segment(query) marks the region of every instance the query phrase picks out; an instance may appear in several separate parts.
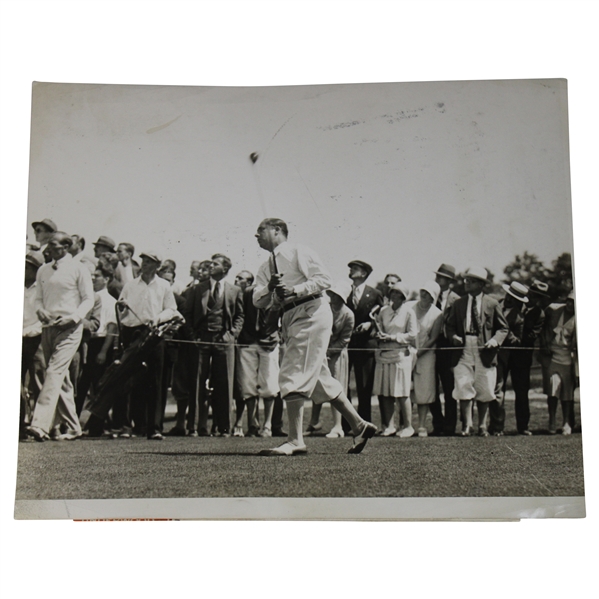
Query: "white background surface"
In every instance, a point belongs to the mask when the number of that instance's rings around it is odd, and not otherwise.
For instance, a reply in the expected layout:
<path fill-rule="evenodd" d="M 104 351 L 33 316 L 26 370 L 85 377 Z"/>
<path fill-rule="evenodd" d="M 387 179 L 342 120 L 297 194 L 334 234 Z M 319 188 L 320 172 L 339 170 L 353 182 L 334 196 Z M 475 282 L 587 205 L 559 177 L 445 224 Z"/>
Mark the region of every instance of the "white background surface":
<path fill-rule="evenodd" d="M 460 594 L 483 591 L 488 596 L 589 596 L 595 559 L 597 519 L 597 410 L 594 374 L 597 354 L 593 309 L 598 298 L 595 237 L 597 109 L 595 45 L 597 14 L 594 2 L 301 2 L 168 2 L 3 2 L 1 11 L 1 194 L 7 234 L 2 237 L 4 274 L 2 289 L 3 340 L 1 362 L 4 401 L 2 437 L 2 584 L 26 595 L 124 596 L 125 590 L 144 591 L 146 595 L 215 593 L 297 597 L 313 594 Z M 558 77 L 569 80 L 570 140 L 576 274 L 583 408 L 587 520 L 526 521 L 519 524 L 385 523 L 128 523 L 12 522 L 17 445 L 17 405 L 19 354 L 11 340 L 19 339 L 23 236 L 28 224 L 26 213 L 31 81 L 180 85 L 276 85 Z M 287 575 L 298 564 L 301 572 Z"/>

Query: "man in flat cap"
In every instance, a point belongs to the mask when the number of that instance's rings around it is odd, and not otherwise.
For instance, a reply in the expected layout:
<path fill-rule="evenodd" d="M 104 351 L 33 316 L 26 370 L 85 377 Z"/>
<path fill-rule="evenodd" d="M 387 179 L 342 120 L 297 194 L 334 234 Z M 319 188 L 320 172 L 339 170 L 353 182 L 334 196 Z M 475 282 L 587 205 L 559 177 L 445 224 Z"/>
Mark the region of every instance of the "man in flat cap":
<path fill-rule="evenodd" d="M 279 388 L 287 407 L 289 432 L 286 442 L 278 447 L 260 453 L 264 455 L 289 456 L 307 453 L 303 438 L 303 418 L 305 399 L 311 399 L 316 403 L 330 402 L 346 419 L 351 426 L 354 437 L 349 453 L 361 453 L 368 440 L 376 433 L 376 427 L 359 416 L 349 401 L 340 383 L 332 377 L 327 362 L 327 351 L 333 323 L 333 316 L 327 301 L 321 294 L 331 286 L 330 276 L 315 252 L 304 246 L 287 242 L 288 226 L 282 219 L 268 218 L 261 222 L 255 235 L 261 248 L 271 253 L 269 260 L 262 264 L 256 276 L 256 284 L 253 294 L 253 303 L 257 308 L 268 309 L 274 304 L 280 305 L 283 313 L 282 320 L 283 353 L 279 374 Z"/>
<path fill-rule="evenodd" d="M 521 352 L 520 348 L 523 346 L 524 320 L 524 310 L 529 302 L 528 293 L 528 287 L 516 281 L 512 281 L 510 285 L 504 284 L 503 288 L 506 294 L 500 305 L 502 311 L 508 323 L 509 331 L 498 353 L 496 392 L 496 399 L 489 405 L 490 421 L 488 432 L 496 436 L 504 435 L 505 417 L 505 394 L 507 386 L 507 377 L 511 372 L 512 385 L 516 394 L 515 407 L 517 415 L 525 410 L 521 404 L 528 403 L 528 390 L 523 398 L 522 393 L 522 369 L 518 369 L 518 357 Z M 524 435 L 529 433 L 527 429 L 521 431 Z M 508 348 L 518 348 L 512 351 Z"/>
<path fill-rule="evenodd" d="M 50 218 L 46 218 L 41 221 L 36 221 L 31 224 L 34 231 L 36 241 L 39 246 L 39 250 L 45 257 L 47 256 L 46 262 L 50 262 L 52 259 L 49 253 L 43 254 L 51 237 L 58 230 L 56 225 Z"/>
<path fill-rule="evenodd" d="M 453 397 L 460 402 L 462 417 L 462 436 L 470 436 L 472 432 L 472 412 L 473 400 L 477 401 L 478 413 L 479 435 L 488 435 L 486 420 L 489 403 L 495 399 L 497 353 L 509 331 L 508 324 L 497 301 L 484 293 L 488 280 L 488 271 L 482 267 L 471 267 L 463 278 L 467 295 L 455 301 L 451 309 L 446 325 L 446 333 L 456 350 L 452 352 L 455 382 Z"/>
<path fill-rule="evenodd" d="M 66 423 L 67 431 L 58 438 L 75 439 L 81 435 L 81 428 L 76 412 L 74 392 L 69 373 L 69 366 L 79 346 L 83 331 L 83 320 L 94 305 L 94 295 L 91 275 L 88 269 L 79 262 L 74 260 L 68 251 L 73 243 L 71 237 L 63 232 L 55 232 L 48 243 L 48 248 L 53 262 L 40 267 L 36 276 L 36 305 L 38 317 L 42 324 L 42 333 L 41 344 L 47 366 L 44 381 L 28 432 L 38 441 L 46 440 L 56 420 Z"/>
<path fill-rule="evenodd" d="M 360 260 L 353 260 L 348 265 L 352 288 L 351 292 L 347 299 L 347 305 L 353 313 L 355 322 L 353 331 L 349 346 L 349 370 L 354 372 L 358 401 L 358 414 L 366 421 L 371 422 L 371 401 L 374 378 L 374 345 L 370 342 L 372 322 L 370 315 L 373 309 L 384 305 L 384 298 L 380 291 L 367 285 L 366 281 L 373 269 L 368 263 Z M 349 430 L 346 422 L 343 428 Z"/>
<path fill-rule="evenodd" d="M 435 366 L 437 379 L 437 386 L 435 402 L 430 407 L 433 423 L 433 429 L 432 436 L 445 435 L 454 436 L 457 422 L 457 403 L 453 397 L 454 379 L 451 351 L 447 350 L 453 346 L 446 333 L 445 324 L 448 318 L 452 305 L 460 296 L 451 289 L 456 280 L 455 268 L 448 264 L 441 264 L 435 273 L 435 281 L 439 286 L 441 290 L 434 305 L 442 311 L 444 324 L 436 344 L 437 349 Z M 444 398 L 444 413 L 442 410 L 440 398 L 440 388 L 442 389 Z"/>

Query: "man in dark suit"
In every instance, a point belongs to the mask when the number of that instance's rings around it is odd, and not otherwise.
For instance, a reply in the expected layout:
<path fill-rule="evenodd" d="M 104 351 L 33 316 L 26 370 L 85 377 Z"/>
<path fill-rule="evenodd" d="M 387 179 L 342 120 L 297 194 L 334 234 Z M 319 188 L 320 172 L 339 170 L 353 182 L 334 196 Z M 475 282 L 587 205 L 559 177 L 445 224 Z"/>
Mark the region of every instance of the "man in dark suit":
<path fill-rule="evenodd" d="M 230 414 L 233 396 L 235 357 L 235 342 L 242 328 L 244 319 L 242 293 L 240 288 L 223 281 L 231 267 L 231 260 L 222 254 L 214 254 L 211 260 L 210 279 L 199 283 L 189 290 L 183 310 L 184 316 L 193 338 L 202 343 L 194 346 L 192 359 L 193 371 L 191 377 L 192 384 L 188 417 L 190 422 L 195 422 L 196 405 L 199 405 L 198 435 L 209 436 L 207 424 L 208 414 L 207 391 L 206 384 L 209 378 L 213 389 L 212 396 L 213 419 L 221 436 L 230 436 Z"/>
<path fill-rule="evenodd" d="M 510 285 L 502 285 L 507 294 L 500 304 L 509 326 L 509 332 L 498 354 L 496 392 L 496 399 L 490 403 L 490 418 L 489 433 L 498 436 L 502 436 L 504 432 L 505 418 L 505 409 L 504 404 L 508 373 L 512 378 L 512 384 L 516 393 L 515 407 L 517 419 L 519 412 L 521 415 L 520 421 L 526 420 L 526 430 L 529 416 L 524 419 L 524 412 L 528 407 L 528 390 L 526 390 L 526 396 L 522 398 L 523 380 L 522 382 L 523 373 L 519 359 L 520 349 L 523 345 L 524 325 L 525 320 L 524 310 L 529 301 L 528 294 L 528 287 L 514 280 Z M 513 352 L 508 348 L 519 348 Z M 519 431 L 523 424 L 518 424 Z"/>
<path fill-rule="evenodd" d="M 374 352 L 370 350 L 370 342 L 372 322 L 370 315 L 373 309 L 381 306 L 385 303 L 381 292 L 365 284 L 366 280 L 373 270 L 369 264 L 360 260 L 354 260 L 347 265 L 350 269 L 349 276 L 352 282 L 352 291 L 347 299 L 347 305 L 354 314 L 355 321 L 354 330 L 349 345 L 349 369 L 354 371 L 358 398 L 358 413 L 366 422 L 371 422 L 371 402 L 374 372 Z M 349 428 L 344 421 L 344 430 Z"/>
<path fill-rule="evenodd" d="M 445 348 L 453 346 L 447 337 L 444 325 L 437 340 L 436 365 L 437 386 L 435 402 L 430 407 L 433 423 L 433 429 L 432 436 L 446 435 L 454 436 L 457 420 L 457 403 L 453 397 L 454 381 L 453 369 L 451 352 Z M 435 279 L 441 290 L 435 306 L 443 312 L 444 324 L 447 321 L 452 305 L 460 296 L 450 288 L 455 281 L 455 268 L 448 264 L 442 264 L 435 273 Z M 444 414 L 441 406 L 440 395 L 440 387 L 444 396 Z"/>
<path fill-rule="evenodd" d="M 486 418 L 489 403 L 495 399 L 497 353 L 509 330 L 508 324 L 497 301 L 483 292 L 488 281 L 486 268 L 474 267 L 468 270 L 464 279 L 465 288 L 467 295 L 455 301 L 451 309 L 446 325 L 446 335 L 456 349 L 451 352 L 454 369 L 455 384 L 453 392 L 454 399 L 459 400 L 462 417 L 462 436 L 469 436 L 472 431 L 472 408 L 473 400 L 477 401 L 479 421 L 479 434 L 487 437 Z"/>

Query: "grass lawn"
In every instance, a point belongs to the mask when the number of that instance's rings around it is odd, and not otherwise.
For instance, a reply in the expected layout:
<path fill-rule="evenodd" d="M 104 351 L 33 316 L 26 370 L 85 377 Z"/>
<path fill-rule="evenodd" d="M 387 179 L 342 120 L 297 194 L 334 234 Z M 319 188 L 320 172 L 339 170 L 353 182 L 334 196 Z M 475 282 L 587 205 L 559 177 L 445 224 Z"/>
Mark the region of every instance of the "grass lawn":
<path fill-rule="evenodd" d="M 256 455 L 260 450 L 280 443 L 282 439 L 240 438 L 167 438 L 163 441 L 91 439 L 70 442 L 20 442 L 16 499 L 192 498 L 197 497 L 473 497 L 584 496 L 581 433 L 568 436 L 546 434 L 547 421 L 546 404 L 539 394 L 531 394 L 531 429 L 536 433 L 531 437 L 515 435 L 514 404 L 510 396 L 506 402 L 508 416 L 505 437 L 373 438 L 361 455 L 347 455 L 352 438 L 330 440 L 320 436 L 307 438 L 308 455 L 292 457 L 264 457 Z M 330 425 L 330 409 L 326 405 L 322 411 L 325 433 Z M 579 404 L 576 400 L 576 418 L 580 424 Z M 374 407 L 374 422 L 378 423 L 378 409 Z M 307 426 L 310 411 L 307 407 L 305 420 Z"/>

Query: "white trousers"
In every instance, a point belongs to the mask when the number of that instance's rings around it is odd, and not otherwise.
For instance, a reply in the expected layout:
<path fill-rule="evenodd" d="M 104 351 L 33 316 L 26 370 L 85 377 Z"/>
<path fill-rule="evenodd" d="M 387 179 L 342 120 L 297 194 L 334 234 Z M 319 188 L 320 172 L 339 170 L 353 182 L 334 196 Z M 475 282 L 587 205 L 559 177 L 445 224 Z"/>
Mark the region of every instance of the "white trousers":
<path fill-rule="evenodd" d="M 254 397 L 267 398 L 276 396 L 279 391 L 278 379 L 279 375 L 279 350 L 276 346 L 272 351 L 268 351 L 256 343 L 246 347 L 239 347 L 237 353 L 237 362 L 236 373 L 238 385 L 244 400 Z"/>
<path fill-rule="evenodd" d="M 478 346 L 478 341 L 477 337 L 468 335 L 465 339 L 465 346 L 459 362 L 454 369 L 454 378 L 455 382 L 452 397 L 457 400 L 470 400 L 475 399 L 482 402 L 489 402 L 495 400 L 495 389 L 497 374 L 495 367 L 486 368 L 481 361 Z"/>
<path fill-rule="evenodd" d="M 45 327 L 42 331 L 41 345 L 47 365 L 43 385 L 35 407 L 31 425 L 49 434 L 55 423 L 65 422 L 70 432 L 77 434 L 81 433 L 81 429 L 75 406 L 73 386 L 69 374 L 69 366 L 80 344 L 83 330 L 83 326 L 80 322 L 77 326 L 64 330 L 57 327 Z"/>
<path fill-rule="evenodd" d="M 344 391 L 341 384 L 332 377 L 327 361 L 327 350 L 332 328 L 333 316 L 328 302 L 323 298 L 318 298 L 300 305 L 285 312 L 282 319 L 282 333 L 284 341 L 284 347 L 279 376 L 279 385 L 283 399 L 290 394 L 301 394 L 318 404 L 335 399 Z"/>

